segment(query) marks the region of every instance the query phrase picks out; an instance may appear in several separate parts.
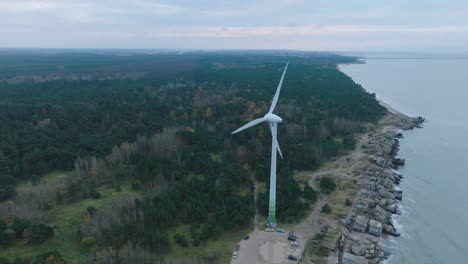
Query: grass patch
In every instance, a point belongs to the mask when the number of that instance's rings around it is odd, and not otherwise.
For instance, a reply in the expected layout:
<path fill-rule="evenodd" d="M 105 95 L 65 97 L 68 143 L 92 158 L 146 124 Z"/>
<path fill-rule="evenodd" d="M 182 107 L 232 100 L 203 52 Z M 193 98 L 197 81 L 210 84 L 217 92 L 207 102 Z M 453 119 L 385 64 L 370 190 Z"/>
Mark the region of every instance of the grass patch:
<path fill-rule="evenodd" d="M 332 211 L 330 215 L 337 217 L 348 214 L 351 207 L 346 205 L 346 199 L 348 199 L 352 202 L 355 198 L 359 190 L 359 186 L 355 183 L 352 178 L 336 178 L 336 190 L 327 196 L 327 203 L 332 207 Z"/>
<path fill-rule="evenodd" d="M 54 237 L 42 244 L 38 245 L 26 245 L 25 240 L 17 241 L 11 246 L 0 251 L 0 256 L 11 260 L 19 256 L 29 261 L 33 260 L 36 256 L 52 250 L 57 250 L 69 264 L 89 263 L 88 257 L 96 248 L 88 248 L 82 245 L 77 234 L 78 229 L 85 219 L 87 208 L 92 207 L 99 209 L 100 207 L 109 205 L 121 199 L 128 198 L 136 198 L 141 197 L 141 192 L 132 189 L 130 182 L 126 182 L 121 185 L 121 189 L 118 193 L 112 186 L 97 189 L 101 195 L 101 199 L 85 199 L 70 203 L 57 205 L 56 207 L 46 212 L 47 218 L 51 219 L 56 226 L 54 230 Z M 223 232 L 217 240 L 202 241 L 198 247 L 191 245 L 185 248 L 176 243 L 174 237 L 175 232 L 182 234 L 189 240 L 191 239 L 189 225 L 182 225 L 177 228 L 169 231 L 169 236 L 170 250 L 168 254 L 169 257 L 198 256 L 210 259 L 216 259 L 216 263 L 228 263 L 232 257 L 232 252 L 235 245 L 242 239 L 244 235 L 250 233 L 253 229 L 253 225 L 241 230 L 229 232 Z M 41 177 L 41 184 L 54 184 L 67 174 L 67 172 L 54 172 Z M 18 191 L 27 192 L 30 188 L 34 188 L 28 180 L 20 183 Z M 240 191 L 247 193 L 248 189 Z"/>
<path fill-rule="evenodd" d="M 234 247 L 243 237 L 245 235 L 252 232 L 253 227 L 248 227 L 244 229 L 235 231 L 225 231 L 215 240 L 202 241 L 199 246 L 194 246 L 191 244 L 187 247 L 183 247 L 177 243 L 174 238 L 174 234 L 177 233 L 185 236 L 191 243 L 190 229 L 190 225 L 182 225 L 174 229 L 169 232 L 169 241 L 171 249 L 169 253 L 170 256 L 198 256 L 217 261 L 214 263 L 229 263 L 232 257 Z"/>
<path fill-rule="evenodd" d="M 314 172 L 308 171 L 302 171 L 295 173 L 293 176 L 293 178 L 299 182 L 306 182 L 311 178 L 311 174 Z"/>
<path fill-rule="evenodd" d="M 251 194 L 252 193 L 248 187 L 242 187 L 241 189 L 240 187 L 238 194 L 242 196 L 246 196 Z"/>
<path fill-rule="evenodd" d="M 305 251 L 305 256 L 304 261 L 305 263 L 324 264 L 328 263 L 328 257 L 330 250 L 334 250 L 339 234 L 336 230 L 330 228 L 324 233 L 320 233 L 316 235 L 308 242 L 307 247 Z"/>
<path fill-rule="evenodd" d="M 322 246 L 324 238 L 324 234 L 320 233 L 316 235 L 308 242 L 307 247 L 305 251 L 305 257 L 304 259 L 305 263 L 323 264 L 327 264 L 328 262 L 327 258 L 328 258 L 329 250 L 323 247 Z"/>
<path fill-rule="evenodd" d="M 267 191 L 266 184 L 267 183 L 263 182 L 257 181 L 257 193 L 265 192 Z"/>
<path fill-rule="evenodd" d="M 369 167 L 370 163 L 367 161 L 359 161 L 355 162 L 357 163 L 353 168 L 352 172 L 353 174 L 357 173 L 361 173 L 363 171 L 367 168 Z"/>
<path fill-rule="evenodd" d="M 326 249 L 331 250 L 335 248 L 339 233 L 334 229 L 329 228 L 327 232 L 326 232 L 322 242 L 322 248 Z"/>
<path fill-rule="evenodd" d="M 57 182 L 61 179 L 66 175 L 73 172 L 66 172 L 54 171 L 40 177 L 40 184 L 52 184 Z M 16 192 L 29 191 L 27 190 L 33 186 L 30 180 L 21 180 L 18 184 L 16 188 Z"/>
<path fill-rule="evenodd" d="M 48 218 L 53 219 L 52 223 L 56 225 L 53 238 L 40 245 L 26 245 L 24 241 L 17 241 L 11 246 L 0 251 L 0 257 L 4 257 L 9 259 L 13 259 L 17 257 L 21 257 L 31 261 L 36 256 L 52 250 L 57 250 L 69 264 L 75 264 L 88 263 L 89 249 L 82 246 L 78 238 L 77 232 L 84 218 L 86 210 L 89 206 L 99 208 L 105 205 L 109 205 L 116 201 L 124 198 L 139 197 L 138 193 L 132 190 L 130 184 L 124 184 L 120 192 L 116 192 L 113 188 L 100 188 L 99 190 L 102 195 L 101 199 L 85 199 L 75 202 L 67 204 L 60 204 L 46 213 Z M 44 181 L 41 181 L 41 184 L 51 183 L 63 177 L 66 173 L 51 173 L 44 177 Z M 28 182 L 21 184 L 20 188 L 24 187 L 29 189 Z"/>
<path fill-rule="evenodd" d="M 327 194 L 329 194 L 335 191 L 336 189 L 336 182 L 334 178 L 333 177 L 323 176 L 324 177 L 320 177 L 319 183 L 319 187 L 321 192 Z"/>

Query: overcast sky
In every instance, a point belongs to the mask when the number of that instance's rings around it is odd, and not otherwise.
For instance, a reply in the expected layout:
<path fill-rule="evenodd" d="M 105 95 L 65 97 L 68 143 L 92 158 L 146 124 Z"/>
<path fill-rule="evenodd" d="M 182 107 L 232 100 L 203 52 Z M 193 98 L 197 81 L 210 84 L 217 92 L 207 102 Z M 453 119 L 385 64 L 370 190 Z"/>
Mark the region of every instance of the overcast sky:
<path fill-rule="evenodd" d="M 215 0 L 163 0 L 159 1 L 139 0 L 83 0 L 79 1 L 65 0 L 0 0 L 0 47 L 77 48 L 171 48 L 220 49 L 286 49 L 344 51 L 431 51 L 468 52 L 468 1 L 464 0 L 263 0 L 235 0 L 231 1 Z"/>

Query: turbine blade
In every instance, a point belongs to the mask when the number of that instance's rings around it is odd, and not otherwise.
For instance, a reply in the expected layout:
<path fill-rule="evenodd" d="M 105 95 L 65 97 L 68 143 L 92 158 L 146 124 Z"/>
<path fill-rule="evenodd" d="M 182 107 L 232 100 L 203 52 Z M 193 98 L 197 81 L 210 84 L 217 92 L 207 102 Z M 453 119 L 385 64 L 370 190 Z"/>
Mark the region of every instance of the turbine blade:
<path fill-rule="evenodd" d="M 275 143 L 274 142 L 275 146 L 275 147 L 279 154 L 282 159 L 283 159 L 283 157 L 277 138 L 277 133 L 274 132 L 274 126 L 276 126 L 276 124 L 269 123 L 270 130 L 272 135 L 272 139 Z"/>
<path fill-rule="evenodd" d="M 239 128 L 233 132 L 231 133 L 234 134 L 235 134 L 241 131 L 256 125 L 260 123 L 265 121 L 265 118 L 259 118 L 257 119 L 256 119 L 252 121 L 251 121 L 243 126 Z"/>
<path fill-rule="evenodd" d="M 276 138 L 276 147 L 279 154 L 282 159 L 283 159 L 283 156 L 278 142 Z"/>
<path fill-rule="evenodd" d="M 275 108 L 278 101 L 279 96 L 282 85 L 284 78 L 286 72 L 289 64 L 289 62 L 288 62 L 285 67 L 281 78 L 279 83 L 275 94 L 271 105 L 269 111 L 269 113 L 272 113 Z"/>

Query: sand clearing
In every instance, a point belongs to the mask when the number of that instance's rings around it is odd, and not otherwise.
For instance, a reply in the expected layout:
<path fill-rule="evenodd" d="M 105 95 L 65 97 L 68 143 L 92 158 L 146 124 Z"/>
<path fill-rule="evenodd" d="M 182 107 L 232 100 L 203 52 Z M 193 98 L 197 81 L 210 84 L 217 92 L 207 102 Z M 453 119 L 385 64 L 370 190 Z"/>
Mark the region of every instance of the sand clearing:
<path fill-rule="evenodd" d="M 284 242 L 276 241 L 266 241 L 261 244 L 259 248 L 259 252 L 261 257 L 265 262 L 277 264 L 284 262 L 285 256 L 286 256 L 291 253 L 287 252 L 289 247 L 288 243 Z M 290 250 L 291 252 L 292 254 L 292 250 Z"/>

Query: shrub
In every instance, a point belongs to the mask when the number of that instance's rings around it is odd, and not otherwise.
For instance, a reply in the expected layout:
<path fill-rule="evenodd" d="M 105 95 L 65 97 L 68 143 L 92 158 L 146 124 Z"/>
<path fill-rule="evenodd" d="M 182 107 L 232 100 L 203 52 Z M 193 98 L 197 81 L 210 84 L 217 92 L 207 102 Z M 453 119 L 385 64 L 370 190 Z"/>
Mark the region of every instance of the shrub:
<path fill-rule="evenodd" d="M 70 198 L 75 199 L 79 196 L 80 196 L 81 187 L 80 183 L 76 182 L 71 182 L 67 187 L 67 193 L 68 193 L 67 197 Z"/>
<path fill-rule="evenodd" d="M 11 227 L 14 231 L 16 235 L 16 238 L 21 239 L 25 238 L 24 237 L 24 230 L 30 227 L 31 223 L 28 220 L 16 218 L 15 219 Z"/>
<path fill-rule="evenodd" d="M 332 208 L 327 204 L 326 203 L 323 207 L 322 205 L 321 212 L 324 213 L 328 214 L 332 212 Z"/>
<path fill-rule="evenodd" d="M 36 186 L 40 184 L 41 180 L 39 176 L 35 175 L 33 175 L 30 179 L 31 184 L 34 186 Z"/>
<path fill-rule="evenodd" d="M 93 216 L 96 214 L 97 210 L 96 208 L 92 206 L 88 206 L 87 209 L 88 214 L 92 217 Z"/>
<path fill-rule="evenodd" d="M 317 192 L 311 187 L 307 184 L 306 183 L 304 190 L 304 197 L 309 200 L 313 203 L 317 200 Z"/>
<path fill-rule="evenodd" d="M 12 229 L 6 229 L 5 231 L 4 229 L 4 234 L 7 239 L 11 241 L 13 241 L 15 238 L 15 234 L 16 234 L 14 230 Z"/>
<path fill-rule="evenodd" d="M 86 247 L 90 247 L 93 246 L 96 242 L 96 241 L 95 237 L 91 236 L 86 236 L 88 237 L 84 237 L 81 241 L 82 245 Z"/>
<path fill-rule="evenodd" d="M 99 199 L 101 198 L 101 194 L 94 188 L 92 188 L 90 192 L 90 197 L 93 199 Z"/>
<path fill-rule="evenodd" d="M 1 220 L 0 221 L 0 247 L 7 247 L 13 242 L 14 238 L 14 231 L 8 228 L 5 222 Z"/>
<path fill-rule="evenodd" d="M 179 233 L 175 233 L 174 236 L 174 238 L 176 242 L 177 243 L 183 247 L 187 247 L 188 245 L 187 239 L 186 239 L 184 235 L 180 235 Z"/>
<path fill-rule="evenodd" d="M 133 188 L 131 189 L 137 191 L 142 189 L 142 188 L 141 184 L 137 182 L 133 182 L 131 186 Z"/>
<path fill-rule="evenodd" d="M 6 234 L 5 229 L 4 231 L 0 231 L 0 248 L 4 247 L 8 247 L 13 241 L 12 240 L 8 234 Z"/>
<path fill-rule="evenodd" d="M 1 257 L 0 258 L 0 264 L 11 264 L 11 263 L 7 258 Z"/>
<path fill-rule="evenodd" d="M 334 179 L 329 177 L 322 177 L 319 184 L 322 191 L 323 192 L 327 194 L 329 194 L 334 191 L 335 191 L 336 187 L 336 184 Z"/>
<path fill-rule="evenodd" d="M 29 239 L 29 241 L 34 244 L 40 244 L 53 237 L 54 233 L 53 229 L 52 228 L 42 224 L 32 224 L 28 231 Z"/>
<path fill-rule="evenodd" d="M 352 136 L 354 135 L 346 135 L 343 139 L 343 147 L 346 149 L 350 150 L 354 149 L 356 144 L 356 139 Z"/>
<path fill-rule="evenodd" d="M 65 260 L 63 260 L 63 259 L 58 251 L 54 250 L 37 256 L 36 257 L 33 263 L 34 264 L 66 264 Z"/>
<path fill-rule="evenodd" d="M 351 206 L 352 204 L 352 202 L 347 198 L 345 203 L 347 207 L 348 206 Z"/>
<path fill-rule="evenodd" d="M 13 264 L 27 264 L 27 263 L 24 259 L 20 258 L 16 258 L 10 263 Z"/>
<path fill-rule="evenodd" d="M 5 175 L 0 172 L 0 201 L 6 200 L 12 198 L 15 192 L 15 187 L 16 181 L 13 177 L 6 175 Z"/>

